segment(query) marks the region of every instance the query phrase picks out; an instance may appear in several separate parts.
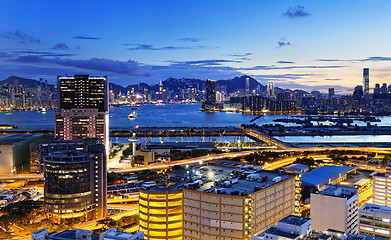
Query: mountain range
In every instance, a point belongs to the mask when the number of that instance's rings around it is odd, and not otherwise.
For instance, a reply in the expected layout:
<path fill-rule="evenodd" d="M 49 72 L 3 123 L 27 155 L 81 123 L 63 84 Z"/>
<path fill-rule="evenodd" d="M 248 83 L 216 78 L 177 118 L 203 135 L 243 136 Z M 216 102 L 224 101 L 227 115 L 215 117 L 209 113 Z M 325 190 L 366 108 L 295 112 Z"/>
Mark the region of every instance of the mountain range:
<path fill-rule="evenodd" d="M 222 88 L 226 88 L 227 93 L 232 93 L 237 91 L 240 89 L 245 89 L 246 82 L 246 78 L 249 78 L 249 82 L 250 90 L 253 90 L 259 88 L 261 92 L 265 92 L 267 87 L 261 84 L 256 80 L 249 76 L 244 75 L 239 77 L 234 77 L 233 79 L 223 80 L 216 80 L 216 91 Z M 192 88 L 201 89 L 199 90 L 205 89 L 206 80 L 204 80 L 189 78 L 175 79 L 177 78 L 170 78 L 161 82 L 163 88 L 169 91 L 179 92 L 183 89 Z M 128 91 L 132 91 L 132 89 L 137 93 L 144 94 L 144 89 L 155 91 L 159 91 L 159 84 L 150 85 L 145 83 L 141 83 L 129 85 L 125 87 L 114 83 L 109 82 L 109 87 L 117 96 L 120 92 L 125 93 Z M 26 87 L 31 87 L 38 86 L 41 82 L 33 79 L 29 79 L 16 76 L 11 76 L 6 79 L 1 81 L 0 80 L 0 85 L 5 84 L 13 84 L 17 83 Z M 289 89 L 282 89 L 275 86 L 275 91 L 294 91 Z M 55 85 L 51 84 L 47 84 L 49 88 L 54 91 Z M 303 93 L 308 93 L 301 90 L 295 90 L 296 92 Z"/>

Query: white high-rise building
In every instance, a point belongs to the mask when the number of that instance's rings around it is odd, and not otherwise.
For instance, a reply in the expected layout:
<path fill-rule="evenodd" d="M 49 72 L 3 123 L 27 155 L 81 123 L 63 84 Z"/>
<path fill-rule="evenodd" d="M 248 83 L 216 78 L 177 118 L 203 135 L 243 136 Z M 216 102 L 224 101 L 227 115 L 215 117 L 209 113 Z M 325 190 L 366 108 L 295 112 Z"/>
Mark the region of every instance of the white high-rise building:
<path fill-rule="evenodd" d="M 360 235 L 365 235 L 383 238 L 391 239 L 391 207 L 384 206 L 380 205 L 366 203 L 361 207 L 359 211 L 360 215 Z"/>
<path fill-rule="evenodd" d="M 391 175 L 387 170 L 387 173 L 376 173 L 373 177 L 373 196 L 372 194 L 373 202 L 374 204 L 378 204 L 391 207 Z M 386 167 L 389 168 L 389 166 Z"/>
<path fill-rule="evenodd" d="M 318 193 L 311 193 L 311 204 L 310 213 L 312 221 L 312 229 L 314 230 L 325 231 L 329 229 L 345 232 L 349 234 L 358 234 L 359 218 L 359 193 L 357 188 L 335 185 L 328 185 L 325 189 Z"/>
<path fill-rule="evenodd" d="M 273 83 L 269 83 L 267 84 L 267 88 L 266 97 L 269 98 L 274 98 L 275 96 L 274 88 L 274 84 Z"/>

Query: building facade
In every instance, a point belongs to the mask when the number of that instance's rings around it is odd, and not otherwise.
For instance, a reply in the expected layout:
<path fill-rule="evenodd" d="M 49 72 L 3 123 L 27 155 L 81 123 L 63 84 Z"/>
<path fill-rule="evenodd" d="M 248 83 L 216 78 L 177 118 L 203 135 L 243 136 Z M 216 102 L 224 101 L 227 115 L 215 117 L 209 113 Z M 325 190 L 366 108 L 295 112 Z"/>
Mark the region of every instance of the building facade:
<path fill-rule="evenodd" d="M 30 155 L 29 157 L 30 149 L 30 144 L 38 141 L 44 138 L 46 135 L 24 134 L 10 134 L 0 138 L 0 174 L 7 174 L 25 172 L 29 170 L 30 164 Z"/>
<path fill-rule="evenodd" d="M 364 95 L 368 95 L 369 93 L 369 68 L 363 68 L 363 91 Z"/>
<path fill-rule="evenodd" d="M 360 215 L 360 234 L 370 236 L 383 238 L 387 239 L 391 239 L 391 207 L 384 206 L 380 205 L 366 203 L 361 207 L 359 211 Z"/>
<path fill-rule="evenodd" d="M 58 108 L 55 114 L 55 136 L 58 138 L 62 138 L 65 140 L 78 140 L 90 137 L 91 138 L 97 137 L 102 138 L 105 145 L 108 146 L 108 77 L 94 77 L 87 75 L 76 75 L 74 76 L 57 76 L 58 96 Z"/>
<path fill-rule="evenodd" d="M 263 187 L 253 187 L 261 184 L 244 180 L 238 180 L 238 186 L 243 186 L 244 188 L 233 186 L 226 192 L 220 189 L 215 192 L 206 191 L 211 182 L 205 184 L 199 189 L 170 187 L 154 187 L 149 190 L 140 190 L 140 223 L 141 229 L 150 240 L 161 239 L 208 240 L 214 239 L 227 240 L 235 240 L 250 239 L 253 234 L 260 231 L 270 225 L 275 224 L 283 218 L 296 212 L 300 188 L 299 176 L 290 175 L 278 176 L 278 173 L 265 171 L 261 174 L 269 177 L 269 181 L 264 183 Z M 239 189 L 249 191 L 239 193 Z M 174 235 L 169 238 L 170 231 Z M 276 178 L 280 180 L 271 180 Z"/>
<path fill-rule="evenodd" d="M 85 221 L 107 217 L 107 172 L 105 147 L 101 144 L 90 144 L 86 150 L 62 151 L 51 153 L 44 159 L 44 203 L 45 211 L 49 217 L 57 222 L 62 223 L 70 219 L 74 219 L 77 221 Z"/>
<path fill-rule="evenodd" d="M 95 138 L 91 139 L 86 139 L 82 141 L 80 140 L 64 140 L 56 138 L 46 138 L 39 141 L 30 144 L 30 173 L 43 173 L 43 169 L 44 165 L 43 163 L 45 158 L 51 153 L 60 151 L 64 151 L 85 150 L 87 145 L 92 144 L 97 144 L 102 143 L 102 139 Z"/>
<path fill-rule="evenodd" d="M 203 105 L 205 110 L 211 110 L 215 109 L 216 105 L 216 83 L 214 80 L 208 79 L 206 81 L 206 99 Z"/>
<path fill-rule="evenodd" d="M 140 231 L 144 232 L 146 238 L 150 240 L 182 240 L 183 224 L 183 220 L 182 216 L 183 212 L 182 203 L 183 197 L 182 189 L 178 189 L 174 188 L 170 189 L 163 188 L 165 189 L 157 189 L 149 191 L 141 189 L 139 193 L 140 225 Z"/>
<path fill-rule="evenodd" d="M 377 204 L 386 206 L 391 207 L 391 175 L 387 169 L 387 173 L 376 173 L 373 177 L 373 195 L 372 193 L 373 204 Z M 391 166 L 387 166 L 388 169 Z"/>
<path fill-rule="evenodd" d="M 345 232 L 349 234 L 358 234 L 359 216 L 358 212 L 359 206 L 359 196 L 358 189 L 350 187 L 331 185 L 327 185 L 327 187 L 318 193 L 311 193 L 311 204 L 310 213 L 312 221 L 312 230 L 325 231 L 329 229 Z"/>

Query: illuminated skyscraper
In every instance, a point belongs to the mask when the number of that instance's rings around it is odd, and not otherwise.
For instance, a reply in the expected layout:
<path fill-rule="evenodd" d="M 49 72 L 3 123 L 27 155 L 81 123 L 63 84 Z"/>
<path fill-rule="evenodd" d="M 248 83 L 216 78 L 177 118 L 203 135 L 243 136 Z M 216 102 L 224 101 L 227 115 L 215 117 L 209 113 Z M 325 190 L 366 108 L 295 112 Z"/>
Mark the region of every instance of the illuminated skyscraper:
<path fill-rule="evenodd" d="M 250 93 L 250 82 L 248 76 L 246 79 L 246 86 L 245 91 L 246 95 L 249 95 Z"/>
<path fill-rule="evenodd" d="M 207 109 L 214 109 L 216 105 L 216 85 L 214 80 L 207 79 L 206 84 L 206 100 L 204 104 L 204 108 Z"/>
<path fill-rule="evenodd" d="M 78 222 L 104 218 L 107 216 L 107 173 L 105 148 L 101 143 L 102 139 L 96 138 L 88 140 L 92 143 L 86 146 L 86 150 L 68 150 L 52 152 L 44 158 L 45 171 L 44 172 L 44 202 L 45 212 L 54 220 L 59 223 L 63 223 L 72 218 Z"/>
<path fill-rule="evenodd" d="M 57 80 L 58 98 L 58 108 L 55 115 L 55 136 L 58 138 L 62 138 L 65 140 L 80 140 L 86 138 L 102 138 L 106 148 L 108 144 L 108 81 L 107 77 L 94 77 L 87 75 L 76 75 L 74 76 L 58 76 Z"/>
<path fill-rule="evenodd" d="M 369 68 L 364 68 L 363 71 L 363 85 L 364 95 L 370 94 L 369 93 Z"/>
<path fill-rule="evenodd" d="M 333 99 L 335 95 L 334 92 L 334 88 L 329 88 L 329 90 L 328 99 L 331 100 Z"/>
<path fill-rule="evenodd" d="M 275 96 L 274 88 L 274 84 L 273 83 L 269 83 L 267 84 L 267 88 L 266 97 L 269 98 L 274 98 Z"/>

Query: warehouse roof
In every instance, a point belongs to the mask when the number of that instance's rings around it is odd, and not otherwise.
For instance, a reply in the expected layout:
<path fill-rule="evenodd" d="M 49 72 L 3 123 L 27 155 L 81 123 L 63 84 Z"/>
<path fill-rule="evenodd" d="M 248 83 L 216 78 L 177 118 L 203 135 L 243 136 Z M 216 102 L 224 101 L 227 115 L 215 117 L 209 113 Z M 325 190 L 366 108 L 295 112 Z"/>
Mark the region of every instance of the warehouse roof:
<path fill-rule="evenodd" d="M 43 135 L 35 134 L 10 134 L 0 137 L 0 145 L 13 145 L 18 143 L 21 142 L 38 137 Z"/>
<path fill-rule="evenodd" d="M 333 181 L 340 177 L 347 174 L 351 171 L 355 170 L 355 168 L 353 167 L 345 166 L 327 165 L 329 166 L 324 166 L 317 168 L 302 175 L 301 182 L 302 180 L 303 185 L 308 185 L 317 186 L 318 188 L 322 187 L 318 185 L 325 185 L 329 183 L 329 180 Z"/>

